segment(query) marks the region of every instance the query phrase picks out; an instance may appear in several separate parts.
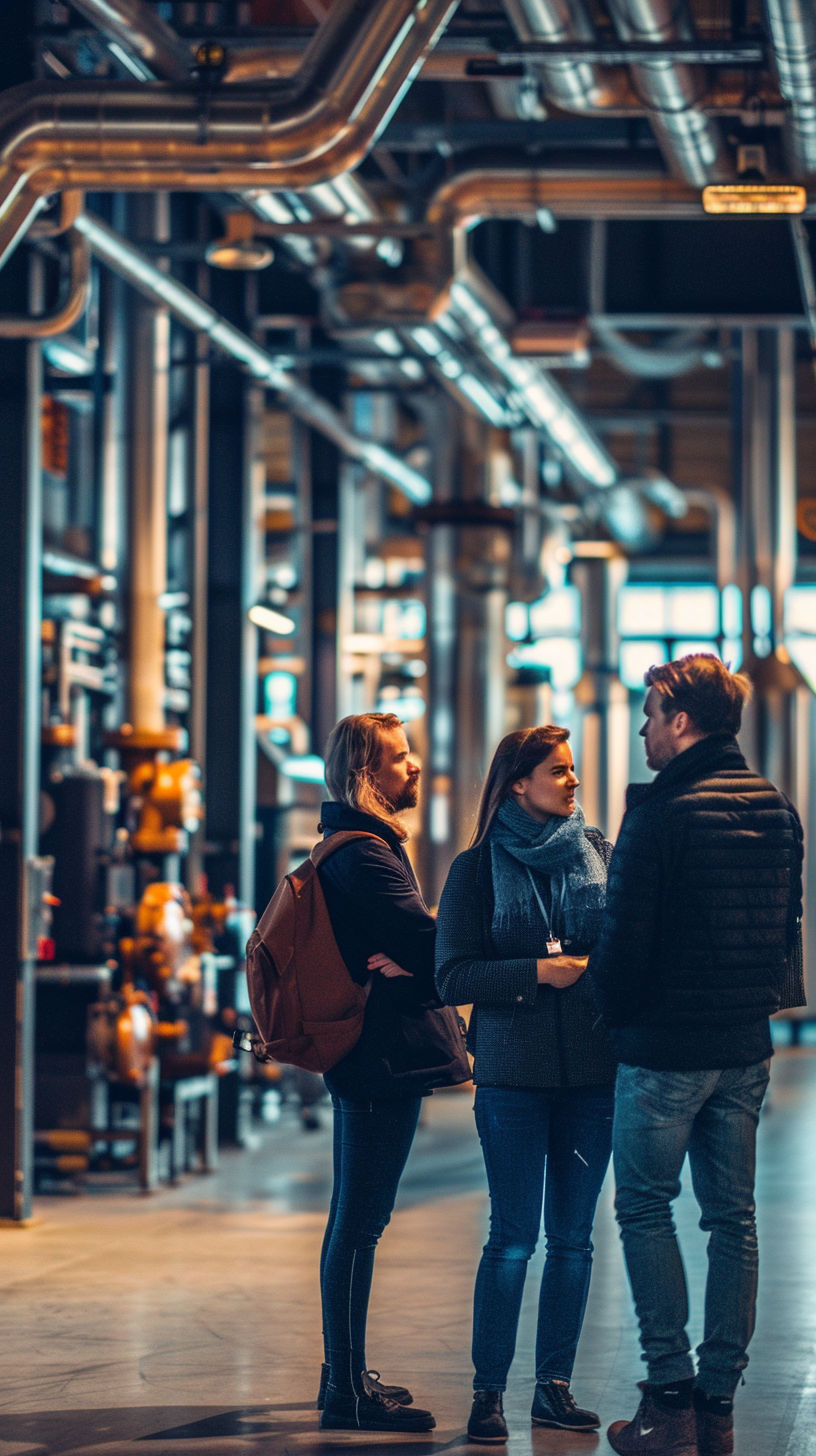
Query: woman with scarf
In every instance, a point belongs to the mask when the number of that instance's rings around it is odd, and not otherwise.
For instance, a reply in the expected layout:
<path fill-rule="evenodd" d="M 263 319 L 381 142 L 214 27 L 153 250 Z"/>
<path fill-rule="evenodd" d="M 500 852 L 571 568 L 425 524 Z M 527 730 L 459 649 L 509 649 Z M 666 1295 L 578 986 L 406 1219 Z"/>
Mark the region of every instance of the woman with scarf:
<path fill-rule="evenodd" d="M 598 935 L 605 902 L 606 872 L 612 848 L 598 830 L 587 826 L 574 794 L 578 786 L 566 729 L 550 725 L 512 732 L 498 746 L 485 784 L 472 845 L 453 863 L 441 899 L 437 924 L 437 987 L 444 1003 L 473 1006 L 467 1044 L 474 1055 L 475 1117 L 486 1165 L 491 1204 L 490 1231 L 476 1278 L 473 1331 L 474 1397 L 467 1435 L 477 1443 L 500 1443 L 508 1439 L 502 1400 L 514 1351 L 527 1264 L 537 1244 L 543 1200 L 546 1253 L 539 1303 L 532 1424 L 581 1431 L 599 1427 L 599 1417 L 577 1406 L 569 1387 L 591 1279 L 593 1216 L 610 1157 L 615 1061 L 584 969 Z"/>

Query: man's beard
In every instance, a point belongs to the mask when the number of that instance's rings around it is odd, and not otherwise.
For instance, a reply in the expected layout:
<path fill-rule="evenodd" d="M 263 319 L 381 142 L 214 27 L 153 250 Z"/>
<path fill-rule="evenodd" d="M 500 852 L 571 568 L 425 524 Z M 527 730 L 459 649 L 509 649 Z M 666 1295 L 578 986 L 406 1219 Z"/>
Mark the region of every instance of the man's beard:
<path fill-rule="evenodd" d="M 392 803 L 393 812 L 396 813 L 413 808 L 417 805 L 419 794 L 419 778 L 415 777 L 405 785 L 402 791 Z"/>

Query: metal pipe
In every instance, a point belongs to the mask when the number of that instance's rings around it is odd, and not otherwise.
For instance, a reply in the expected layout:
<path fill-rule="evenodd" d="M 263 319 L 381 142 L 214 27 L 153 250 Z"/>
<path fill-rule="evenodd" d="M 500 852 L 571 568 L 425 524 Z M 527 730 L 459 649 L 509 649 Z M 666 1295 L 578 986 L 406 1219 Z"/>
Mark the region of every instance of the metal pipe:
<path fill-rule="evenodd" d="M 614 218 L 682 216 L 704 217 L 699 191 L 680 181 L 657 174 L 625 172 L 598 175 L 567 173 L 553 169 L 494 169 L 484 168 L 460 172 L 442 184 L 431 199 L 425 216 L 432 225 L 471 226 L 478 221 L 493 218 L 534 218 L 538 208 L 547 207 L 557 216 L 579 218 L 608 217 Z"/>
<path fill-rule="evenodd" d="M 807 323 L 811 347 L 816 352 L 816 283 L 808 233 L 804 223 L 800 217 L 789 219 L 803 307 Z"/>
<path fill-rule="evenodd" d="M 160 270 L 135 247 L 98 219 L 84 213 L 75 226 L 87 239 L 94 254 L 147 297 L 166 306 L 185 325 L 208 336 L 214 345 L 243 365 L 256 378 L 279 392 L 293 413 L 335 443 L 344 454 L 359 461 L 374 474 L 387 480 L 415 503 L 424 503 L 430 499 L 431 487 L 428 480 L 376 442 L 364 440 L 348 429 L 339 413 L 308 386 L 300 383 L 247 335 L 237 329 L 194 293 Z"/>
<path fill-rule="evenodd" d="M 258 89 L 145 86 L 135 83 L 82 82 L 68 87 L 62 82 L 34 82 L 6 91 L 0 105 L 0 184 L 10 200 L 25 183 L 40 195 L 82 185 L 98 190 L 213 190 L 311 186 L 354 168 L 379 134 L 455 7 L 454 0 L 339 0 L 309 45 L 294 82 Z"/>
<path fill-rule="evenodd" d="M 648 107 L 651 123 L 664 156 L 673 173 L 700 188 L 708 182 L 729 179 L 734 170 L 718 124 L 699 110 L 705 87 L 692 67 L 666 59 L 655 59 L 632 65 L 631 72 L 635 85 Z M 690 41 L 695 39 L 694 25 L 684 0 L 609 0 L 609 9 L 618 34 L 624 40 L 651 42 Z"/>
<path fill-rule="evenodd" d="M 617 105 L 622 96 L 630 92 L 625 71 L 601 71 L 597 65 L 570 59 L 552 59 L 540 63 L 540 72 L 546 97 L 560 108 L 571 112 L 592 113 Z M 521 40 L 526 42 L 540 40 L 551 42 L 596 41 L 595 29 L 583 0 L 504 0 L 506 10 Z"/>
<path fill-rule="evenodd" d="M 17 338 L 40 339 L 66 333 L 84 313 L 87 302 L 90 267 L 90 251 L 87 243 L 81 235 L 73 232 L 70 239 L 70 275 L 65 299 L 51 312 L 37 317 L 30 317 L 23 315 L 0 315 L 0 338 Z"/>
<path fill-rule="evenodd" d="M 789 138 L 793 164 L 798 171 L 806 175 L 816 172 L 816 11 L 811 0 L 765 0 L 765 8 L 774 50 L 781 91 L 790 103 Z"/>
<path fill-rule="evenodd" d="M 75 5 L 72 0 L 73 8 L 93 23 L 107 38 L 137 57 L 150 72 L 144 79 L 152 78 L 171 81 L 189 79 L 194 59 L 190 49 L 159 16 L 155 7 L 142 0 L 76 0 Z"/>

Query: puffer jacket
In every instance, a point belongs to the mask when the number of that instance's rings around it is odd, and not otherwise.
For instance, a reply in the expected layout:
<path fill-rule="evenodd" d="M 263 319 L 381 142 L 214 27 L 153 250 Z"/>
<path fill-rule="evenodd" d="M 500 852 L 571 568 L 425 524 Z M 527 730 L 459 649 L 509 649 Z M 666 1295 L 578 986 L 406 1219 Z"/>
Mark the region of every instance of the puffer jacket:
<path fill-rule="evenodd" d="M 749 768 L 733 736 L 711 734 L 675 758 L 648 784 L 629 787 L 626 812 L 609 868 L 606 914 L 599 941 L 588 964 L 619 1061 L 656 1070 L 700 1070 L 744 1066 L 772 1055 L 768 1016 L 780 1007 L 801 913 L 802 830 L 796 811 L 781 792 Z"/>

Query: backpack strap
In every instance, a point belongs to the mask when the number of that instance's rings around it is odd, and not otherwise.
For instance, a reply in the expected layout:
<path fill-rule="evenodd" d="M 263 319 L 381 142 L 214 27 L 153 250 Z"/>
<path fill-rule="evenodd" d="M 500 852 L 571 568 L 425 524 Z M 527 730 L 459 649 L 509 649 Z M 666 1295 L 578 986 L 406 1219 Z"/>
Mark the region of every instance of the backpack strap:
<path fill-rule="evenodd" d="M 335 831 L 325 839 L 314 846 L 309 857 L 316 869 L 332 854 L 352 841 L 365 838 L 371 839 L 384 843 L 388 843 L 381 836 L 365 831 Z"/>

